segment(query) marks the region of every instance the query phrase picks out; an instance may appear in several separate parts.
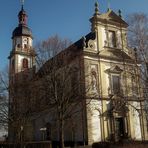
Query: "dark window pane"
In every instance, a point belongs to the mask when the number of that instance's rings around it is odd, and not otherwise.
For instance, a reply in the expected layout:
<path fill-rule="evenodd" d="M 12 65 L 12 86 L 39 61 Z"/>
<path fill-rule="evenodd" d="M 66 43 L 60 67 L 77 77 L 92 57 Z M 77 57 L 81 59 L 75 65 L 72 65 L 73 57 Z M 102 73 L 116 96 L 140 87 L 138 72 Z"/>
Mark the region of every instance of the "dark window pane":
<path fill-rule="evenodd" d="M 118 76 L 112 76 L 112 83 L 113 93 L 119 93 L 120 89 L 120 77 Z"/>
<path fill-rule="evenodd" d="M 28 60 L 24 58 L 23 61 L 23 65 L 22 63 L 23 68 L 28 68 Z"/>

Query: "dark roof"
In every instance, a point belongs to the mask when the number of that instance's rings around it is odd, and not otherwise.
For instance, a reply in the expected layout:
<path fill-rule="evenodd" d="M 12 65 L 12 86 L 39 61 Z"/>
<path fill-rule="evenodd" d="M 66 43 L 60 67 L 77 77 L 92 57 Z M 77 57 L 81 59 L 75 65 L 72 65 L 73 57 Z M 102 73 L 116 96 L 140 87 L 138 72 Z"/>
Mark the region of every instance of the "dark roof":
<path fill-rule="evenodd" d="M 43 72 L 46 72 L 44 71 L 50 67 L 52 67 L 52 63 L 55 59 L 55 62 L 57 58 L 60 58 L 60 64 L 57 66 L 58 68 L 68 63 L 70 63 L 70 61 L 71 61 L 76 57 L 79 55 L 80 55 L 80 53 L 83 49 L 84 44 L 84 40 L 82 37 L 81 39 L 77 41 L 68 47 L 69 48 L 64 49 L 56 55 L 44 63 L 42 67 L 40 68 L 36 74 L 36 76 L 38 75 L 42 75 Z M 91 32 L 84 37 L 85 39 L 86 44 L 91 38 L 92 40 L 95 39 L 95 32 Z M 62 55 L 65 55 L 66 53 L 66 58 Z M 64 62 L 63 60 L 64 57 Z M 46 68 L 47 66 L 48 68 Z"/>
<path fill-rule="evenodd" d="M 12 38 L 17 37 L 15 36 L 20 36 L 24 35 L 27 36 L 32 37 L 32 32 L 30 28 L 25 25 L 19 25 L 19 26 L 15 28 L 12 34 Z"/>
<path fill-rule="evenodd" d="M 82 38 L 71 45 L 70 48 L 72 46 L 76 46 L 78 50 L 79 49 L 82 49 L 84 45 L 83 41 L 84 42 L 83 36 Z M 85 37 L 84 35 L 85 40 L 85 44 L 86 42 L 87 44 L 90 39 L 94 40 L 96 37 L 96 36 L 95 32 L 92 32 L 88 33 Z"/>

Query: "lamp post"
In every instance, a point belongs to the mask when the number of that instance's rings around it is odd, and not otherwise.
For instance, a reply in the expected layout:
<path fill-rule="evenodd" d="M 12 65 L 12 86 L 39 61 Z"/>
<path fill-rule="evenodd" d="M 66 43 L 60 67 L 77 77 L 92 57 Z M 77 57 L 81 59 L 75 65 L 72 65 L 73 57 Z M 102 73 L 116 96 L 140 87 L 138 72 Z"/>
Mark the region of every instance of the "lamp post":
<path fill-rule="evenodd" d="M 40 128 L 40 130 L 42 133 L 42 139 L 44 142 L 45 138 L 45 133 L 47 129 L 46 127 L 42 127 L 44 128 Z"/>
<path fill-rule="evenodd" d="M 20 136 L 21 148 L 22 148 L 23 136 L 23 131 L 24 127 L 21 125 L 20 130 Z"/>

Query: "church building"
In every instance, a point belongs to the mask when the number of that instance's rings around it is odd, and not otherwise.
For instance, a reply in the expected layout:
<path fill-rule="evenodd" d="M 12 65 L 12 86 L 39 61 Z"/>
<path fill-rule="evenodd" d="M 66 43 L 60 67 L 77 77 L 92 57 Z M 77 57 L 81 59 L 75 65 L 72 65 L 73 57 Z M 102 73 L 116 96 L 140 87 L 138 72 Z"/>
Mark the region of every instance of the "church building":
<path fill-rule="evenodd" d="M 143 91 L 141 87 L 139 64 L 140 64 L 133 49 L 129 48 L 127 42 L 127 37 L 128 25 L 122 17 L 120 9 L 117 15 L 113 10 L 109 9 L 104 13 L 99 13 L 98 2 L 95 5 L 95 11 L 93 15 L 90 19 L 91 27 L 91 31 L 86 35 L 50 59 L 38 70 L 35 69 L 36 65 L 36 54 L 33 45 L 33 36 L 31 31 L 27 24 L 27 14 L 22 5 L 22 8 L 18 15 L 19 23 L 12 33 L 12 49 L 9 58 L 9 75 L 10 89 L 9 96 L 10 100 L 9 113 L 11 120 L 9 124 L 9 140 L 12 141 L 18 140 L 27 141 L 40 141 L 44 140 L 59 141 L 60 137 L 59 131 L 61 123 L 63 128 L 64 142 L 74 142 L 80 144 L 92 144 L 96 142 L 111 141 L 119 141 L 123 139 L 141 141 L 148 140 L 148 132 L 144 109 L 144 104 Z M 63 119 L 63 123 L 59 121 Z"/>

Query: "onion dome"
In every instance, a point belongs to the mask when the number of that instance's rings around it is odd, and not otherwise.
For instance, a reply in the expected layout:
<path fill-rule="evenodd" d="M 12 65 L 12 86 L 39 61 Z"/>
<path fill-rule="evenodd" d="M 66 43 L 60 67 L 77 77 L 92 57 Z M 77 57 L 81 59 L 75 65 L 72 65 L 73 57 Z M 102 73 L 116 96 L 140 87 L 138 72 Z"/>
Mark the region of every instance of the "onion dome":
<path fill-rule="evenodd" d="M 32 33 L 31 29 L 27 26 L 27 17 L 28 17 L 26 12 L 23 7 L 23 6 L 22 4 L 22 8 L 18 15 L 19 24 L 18 27 L 15 28 L 12 34 L 12 38 L 16 37 L 17 36 L 24 36 L 22 35 L 32 37 Z"/>

